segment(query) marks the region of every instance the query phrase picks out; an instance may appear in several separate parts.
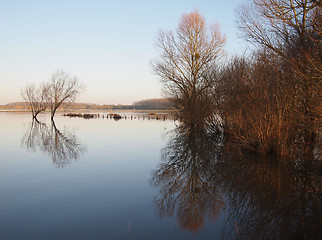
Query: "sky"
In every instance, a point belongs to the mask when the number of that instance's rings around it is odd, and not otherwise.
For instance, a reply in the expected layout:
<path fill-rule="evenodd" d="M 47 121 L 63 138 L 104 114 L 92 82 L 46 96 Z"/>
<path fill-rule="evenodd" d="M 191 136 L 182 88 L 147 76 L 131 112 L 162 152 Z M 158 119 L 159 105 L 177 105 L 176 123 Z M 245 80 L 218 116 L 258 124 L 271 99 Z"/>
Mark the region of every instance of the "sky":
<path fill-rule="evenodd" d="M 226 44 L 225 49 L 228 56 L 240 53 L 246 48 L 245 42 L 238 37 L 238 29 L 236 25 L 235 8 L 246 1 L 240 0 L 167 0 L 158 1 L 146 0 L 121 0 L 115 1 L 101 0 L 0 0 L 0 83 L 0 104 L 22 101 L 21 88 L 27 84 L 32 83 L 38 84 L 51 78 L 52 73 L 57 70 L 64 70 L 72 76 L 76 75 L 85 84 L 86 89 L 76 101 L 81 102 L 103 104 L 131 104 L 138 100 L 162 97 L 161 86 L 158 76 L 152 73 L 151 60 L 158 58 L 159 53 L 155 45 L 160 30 L 175 30 L 183 14 L 198 9 L 201 15 L 205 17 L 207 24 L 218 23 L 222 34 L 226 36 Z"/>

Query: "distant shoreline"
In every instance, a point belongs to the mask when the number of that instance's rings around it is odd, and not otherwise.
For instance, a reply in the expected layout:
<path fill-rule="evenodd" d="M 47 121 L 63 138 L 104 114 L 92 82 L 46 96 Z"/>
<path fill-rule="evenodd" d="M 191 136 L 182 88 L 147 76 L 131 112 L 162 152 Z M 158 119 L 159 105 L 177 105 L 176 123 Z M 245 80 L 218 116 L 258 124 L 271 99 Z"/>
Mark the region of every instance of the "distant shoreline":
<path fill-rule="evenodd" d="M 173 112 L 173 110 L 159 109 L 120 109 L 114 108 L 112 109 L 59 109 L 56 111 L 60 113 L 73 112 L 114 112 L 118 111 L 123 112 L 139 112 L 137 113 L 144 112 L 169 112 L 169 113 Z M 27 109 L 0 109 L 0 112 L 31 112 L 31 110 Z M 42 113 L 50 113 L 49 109 Z"/>
<path fill-rule="evenodd" d="M 169 99 L 163 98 L 158 99 L 150 99 L 138 101 L 130 105 L 114 104 L 101 104 L 81 103 L 77 102 L 73 103 L 63 103 L 58 110 L 63 111 L 101 111 L 128 110 L 132 111 L 139 110 L 148 110 L 146 111 L 155 110 L 171 110 L 170 102 Z M 25 102 L 13 102 L 4 105 L 0 105 L 0 111 L 6 111 L 10 112 L 17 111 L 26 112 L 24 111 L 29 111 L 29 105 Z"/>

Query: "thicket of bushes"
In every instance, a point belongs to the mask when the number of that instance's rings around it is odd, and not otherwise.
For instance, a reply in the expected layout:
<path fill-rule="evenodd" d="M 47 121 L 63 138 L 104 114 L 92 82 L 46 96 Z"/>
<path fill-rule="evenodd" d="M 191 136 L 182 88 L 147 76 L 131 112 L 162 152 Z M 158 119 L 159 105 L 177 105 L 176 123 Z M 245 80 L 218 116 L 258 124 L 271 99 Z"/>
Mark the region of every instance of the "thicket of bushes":
<path fill-rule="evenodd" d="M 253 8 L 245 8 L 240 12 L 239 19 L 240 26 L 245 38 L 255 43 L 258 49 L 246 57 L 235 57 L 224 66 L 217 74 L 217 83 L 214 89 L 214 96 L 218 111 L 217 112 L 222 122 L 225 135 L 243 148 L 263 153 L 276 153 L 280 155 L 295 156 L 301 155 L 311 159 L 320 158 L 321 140 L 321 122 L 322 38 L 322 13 L 321 6 L 315 1 L 306 1 L 301 3 L 292 1 L 272 1 L 260 0 L 253 3 Z"/>
<path fill-rule="evenodd" d="M 248 58 L 244 57 L 237 57 L 233 59 L 223 68 L 218 77 L 218 85 L 215 92 L 215 97 L 218 108 L 218 114 L 222 120 L 224 125 L 224 131 L 229 138 L 242 147 L 254 151 L 265 153 L 275 153 L 283 155 L 292 155 L 296 151 L 301 149 L 312 154 L 317 146 L 313 143 L 318 143 L 320 132 L 320 99 L 313 100 L 314 96 L 320 94 L 311 89 L 310 93 L 301 91 L 302 86 L 298 76 L 290 64 L 272 53 L 261 51 Z M 310 100 L 312 100 L 308 110 L 305 103 Z"/>

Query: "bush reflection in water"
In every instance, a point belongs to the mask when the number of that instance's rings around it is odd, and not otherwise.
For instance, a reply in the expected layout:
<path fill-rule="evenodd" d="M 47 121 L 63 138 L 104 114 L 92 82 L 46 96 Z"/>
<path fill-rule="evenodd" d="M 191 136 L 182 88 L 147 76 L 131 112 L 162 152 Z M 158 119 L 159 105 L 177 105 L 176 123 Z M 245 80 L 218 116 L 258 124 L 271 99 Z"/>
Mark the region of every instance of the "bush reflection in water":
<path fill-rule="evenodd" d="M 46 153 L 51 157 L 53 162 L 55 166 L 59 168 L 64 167 L 70 164 L 72 160 L 78 160 L 86 150 L 86 146 L 80 144 L 78 139 L 76 135 L 64 128 L 61 132 L 56 126 L 54 121 L 51 121 L 51 127 L 49 127 L 44 123 L 40 122 L 36 120 L 33 120 L 29 128 L 26 132 L 22 139 L 22 146 L 29 150 L 36 151 L 40 151 Z"/>
<path fill-rule="evenodd" d="M 178 226 L 183 230 L 187 230 L 195 233 L 205 228 L 205 219 L 216 221 L 219 215 L 225 218 L 221 234 L 224 239 L 318 239 L 321 233 L 321 180 L 321 169 L 314 160 L 310 161 L 290 161 L 278 159 L 271 156 L 266 157 L 233 151 L 224 140 L 222 135 L 212 135 L 205 130 L 195 129 L 184 126 L 180 126 L 171 133 L 166 147 L 162 149 L 161 161 L 157 169 L 152 172 L 151 183 L 159 188 L 159 194 L 155 197 L 154 204 L 160 217 L 167 217 L 176 216 Z"/>

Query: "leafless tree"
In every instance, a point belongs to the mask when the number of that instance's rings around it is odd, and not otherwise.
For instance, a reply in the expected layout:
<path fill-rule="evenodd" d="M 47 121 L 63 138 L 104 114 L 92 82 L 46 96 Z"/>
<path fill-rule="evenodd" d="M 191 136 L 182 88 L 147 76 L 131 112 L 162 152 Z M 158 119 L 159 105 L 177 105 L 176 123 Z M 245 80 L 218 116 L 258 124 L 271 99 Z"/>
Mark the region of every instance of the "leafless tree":
<path fill-rule="evenodd" d="M 237 14 L 239 26 L 242 31 L 240 35 L 250 41 L 261 45 L 267 47 L 285 58 L 291 58 L 287 47 L 293 45 L 298 45 L 298 40 L 302 45 L 297 47 L 304 48 L 297 51 L 309 51 L 308 44 L 312 41 L 319 45 L 321 44 L 321 38 L 322 34 L 321 27 L 321 6 L 320 1 L 304 0 L 252 0 L 252 4 L 242 6 Z M 321 66 L 315 66 L 319 68 L 321 74 Z"/>
<path fill-rule="evenodd" d="M 76 76 L 72 77 L 67 73 L 61 70 L 56 70 L 52 75 L 51 82 L 50 80 L 49 87 L 49 93 L 47 96 L 47 102 L 51 110 L 51 119 L 53 119 L 57 109 L 61 106 L 62 103 L 67 102 L 71 102 L 75 101 L 76 98 L 84 88 L 83 84 Z"/>
<path fill-rule="evenodd" d="M 152 62 L 154 73 L 160 77 L 163 84 L 163 91 L 165 96 L 172 100 L 176 113 L 180 119 L 194 125 L 201 123 L 212 114 L 212 102 L 209 98 L 213 85 L 214 78 L 209 76 L 218 61 L 223 55 L 223 48 L 225 41 L 224 37 L 220 33 L 218 27 L 214 25 L 209 27 L 205 23 L 204 17 L 196 10 L 188 14 L 184 14 L 175 33 L 173 31 L 165 32 L 161 31 L 157 43 L 157 47 L 160 51 L 160 58 Z"/>
<path fill-rule="evenodd" d="M 286 61 L 296 78 L 293 87 L 296 91 L 294 98 L 298 100 L 296 106 L 298 109 L 302 108 L 301 113 L 306 118 L 303 118 L 302 127 L 308 133 L 306 138 L 314 140 L 316 132 L 320 131 L 321 109 L 322 49 L 322 8 L 321 1 L 307 0 L 253 0 L 251 4 L 240 9 L 238 13 L 238 19 L 239 25 L 242 31 L 242 36 L 258 45 L 270 50 Z"/>
<path fill-rule="evenodd" d="M 46 99 L 47 96 L 49 91 L 49 87 L 47 83 L 42 83 L 38 88 L 33 84 L 27 84 L 21 91 L 22 96 L 25 101 L 26 101 L 32 112 L 32 115 L 34 119 L 36 119 L 38 114 L 43 111 L 45 111 L 48 105 Z"/>

